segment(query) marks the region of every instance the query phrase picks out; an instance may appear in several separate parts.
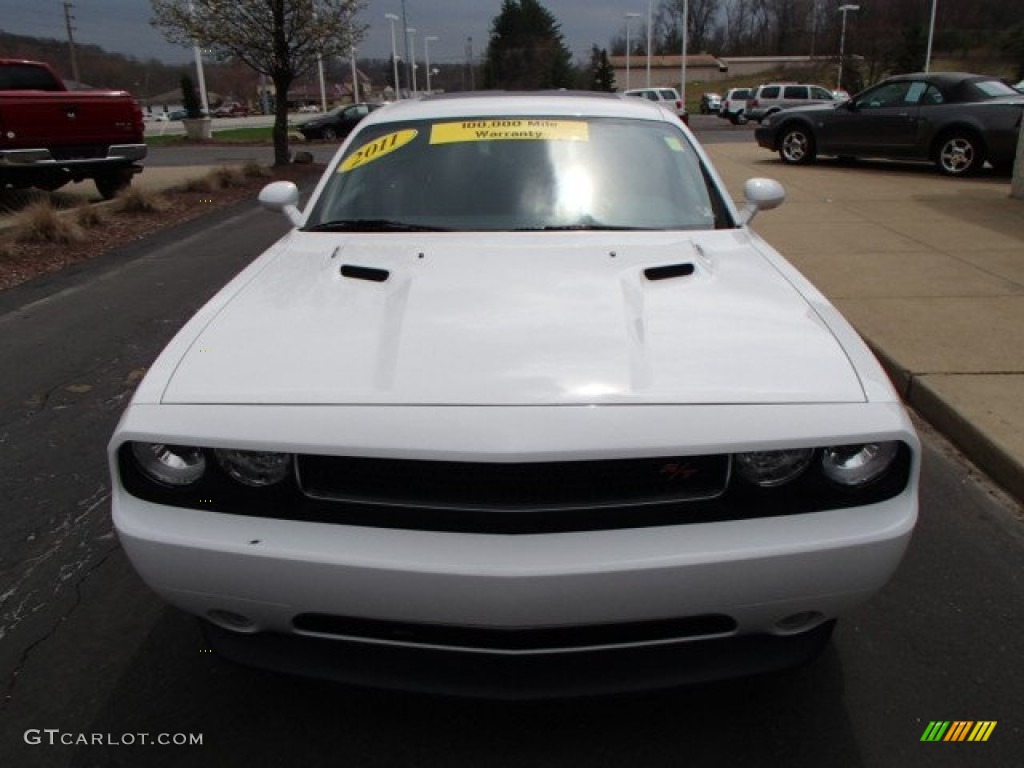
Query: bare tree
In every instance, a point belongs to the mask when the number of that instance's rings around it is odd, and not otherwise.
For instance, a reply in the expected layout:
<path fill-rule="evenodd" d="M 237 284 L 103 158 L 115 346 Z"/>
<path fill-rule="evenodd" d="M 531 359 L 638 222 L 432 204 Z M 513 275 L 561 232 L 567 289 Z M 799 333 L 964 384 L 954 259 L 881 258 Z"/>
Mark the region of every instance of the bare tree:
<path fill-rule="evenodd" d="M 254 70 L 271 78 L 275 89 L 275 120 L 273 130 L 275 165 L 289 164 L 287 93 L 294 80 L 314 68 L 318 54 L 324 57 L 347 55 L 350 49 L 365 33 L 365 26 L 356 25 L 355 16 L 364 6 L 364 0 L 190 0 L 151 0 L 154 16 L 152 22 L 170 42 L 213 49 L 219 58 L 240 60 Z"/>

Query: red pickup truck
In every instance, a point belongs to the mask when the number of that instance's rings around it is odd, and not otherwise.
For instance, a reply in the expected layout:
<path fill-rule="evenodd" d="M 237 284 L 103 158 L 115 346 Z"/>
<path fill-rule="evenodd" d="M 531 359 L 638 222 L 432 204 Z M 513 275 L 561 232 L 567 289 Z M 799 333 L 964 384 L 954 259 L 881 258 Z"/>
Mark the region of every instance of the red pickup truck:
<path fill-rule="evenodd" d="M 147 151 L 143 136 L 144 126 L 142 112 L 137 102 L 125 91 L 92 90 L 70 91 L 52 68 L 46 63 L 0 58 L 0 187 L 56 189 L 69 182 L 92 178 L 100 194 L 107 200 L 130 184 L 133 176 L 143 169 L 137 162 L 145 158 Z"/>

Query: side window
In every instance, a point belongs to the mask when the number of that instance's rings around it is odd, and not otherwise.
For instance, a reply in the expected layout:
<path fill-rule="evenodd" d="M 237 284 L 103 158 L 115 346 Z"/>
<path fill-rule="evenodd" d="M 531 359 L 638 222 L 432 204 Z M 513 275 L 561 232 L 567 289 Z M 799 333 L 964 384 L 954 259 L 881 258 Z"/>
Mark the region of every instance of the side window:
<path fill-rule="evenodd" d="M 811 87 L 811 97 L 814 99 L 829 100 L 833 99 L 832 93 L 821 87 Z"/>
<path fill-rule="evenodd" d="M 808 97 L 808 90 L 806 86 L 788 86 L 784 89 L 783 98 L 786 99 L 793 99 L 806 100 Z"/>
<path fill-rule="evenodd" d="M 768 86 L 759 90 L 758 98 L 771 99 L 778 98 L 780 90 L 779 86 Z"/>
<path fill-rule="evenodd" d="M 938 105 L 944 103 L 944 98 L 941 92 L 933 85 L 928 85 L 925 89 L 922 97 L 919 103 L 924 106 L 933 105 Z"/>
<path fill-rule="evenodd" d="M 872 90 L 857 102 L 858 108 L 869 109 L 903 106 L 907 101 L 908 92 L 913 84 L 909 82 L 899 82 L 886 84 Z"/>

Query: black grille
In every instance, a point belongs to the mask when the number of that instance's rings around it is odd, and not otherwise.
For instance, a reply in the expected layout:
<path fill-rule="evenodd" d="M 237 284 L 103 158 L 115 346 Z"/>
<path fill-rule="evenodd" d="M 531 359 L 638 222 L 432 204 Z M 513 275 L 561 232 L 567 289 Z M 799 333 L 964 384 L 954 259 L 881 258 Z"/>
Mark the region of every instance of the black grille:
<path fill-rule="evenodd" d="M 724 491 L 729 475 L 728 455 L 531 463 L 490 463 L 404 460 L 304 455 L 298 458 L 299 482 L 304 493 L 314 498 L 384 505 L 442 509 L 491 510 L 548 510 L 659 504 L 715 498 Z"/>
<path fill-rule="evenodd" d="M 717 614 L 637 622 L 571 626 L 490 628 L 486 627 L 387 621 L 311 613 L 297 615 L 293 620 L 293 626 L 300 631 L 369 640 L 387 641 L 437 647 L 456 647 L 496 651 L 536 651 L 594 647 L 639 643 L 663 642 L 729 634 L 736 630 L 736 621 L 728 616 Z"/>

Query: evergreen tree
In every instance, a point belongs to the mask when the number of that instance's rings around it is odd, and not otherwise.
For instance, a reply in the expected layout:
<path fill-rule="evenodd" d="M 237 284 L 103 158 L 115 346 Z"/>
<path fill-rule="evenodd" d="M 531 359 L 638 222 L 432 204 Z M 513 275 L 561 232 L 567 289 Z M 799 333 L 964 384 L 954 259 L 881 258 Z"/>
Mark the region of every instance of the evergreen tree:
<path fill-rule="evenodd" d="M 596 91 L 615 92 L 615 79 L 614 70 L 609 61 L 607 49 L 600 49 L 594 44 L 591 53 L 591 66 L 590 89 Z"/>
<path fill-rule="evenodd" d="M 492 23 L 490 40 L 487 51 L 485 78 L 485 87 L 513 90 L 529 90 L 571 87 L 573 79 L 570 53 L 565 45 L 559 24 L 553 15 L 536 0 L 503 0 L 502 10 Z"/>

